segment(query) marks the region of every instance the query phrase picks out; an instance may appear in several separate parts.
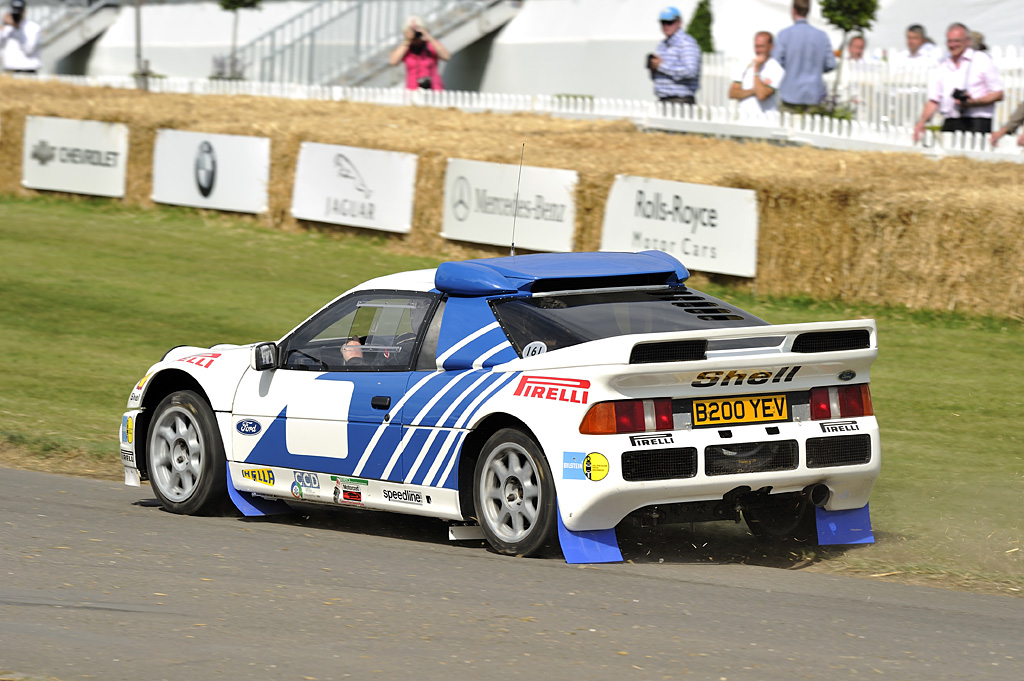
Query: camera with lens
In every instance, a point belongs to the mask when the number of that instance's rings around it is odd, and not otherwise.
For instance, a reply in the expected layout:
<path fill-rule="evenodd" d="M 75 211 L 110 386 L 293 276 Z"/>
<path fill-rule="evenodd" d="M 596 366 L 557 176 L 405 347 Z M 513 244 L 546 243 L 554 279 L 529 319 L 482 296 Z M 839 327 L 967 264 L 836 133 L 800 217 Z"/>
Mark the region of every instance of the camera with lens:
<path fill-rule="evenodd" d="M 417 84 L 418 88 L 423 89 L 432 89 L 432 81 L 431 77 L 422 77 L 417 79 Z"/>
<path fill-rule="evenodd" d="M 422 39 L 423 35 L 423 32 L 419 30 L 415 30 L 413 36 L 414 34 L 414 39 Z"/>
<path fill-rule="evenodd" d="M 958 101 L 961 105 L 965 105 L 969 97 L 969 95 L 966 90 L 958 88 L 953 90 L 952 97 Z"/>

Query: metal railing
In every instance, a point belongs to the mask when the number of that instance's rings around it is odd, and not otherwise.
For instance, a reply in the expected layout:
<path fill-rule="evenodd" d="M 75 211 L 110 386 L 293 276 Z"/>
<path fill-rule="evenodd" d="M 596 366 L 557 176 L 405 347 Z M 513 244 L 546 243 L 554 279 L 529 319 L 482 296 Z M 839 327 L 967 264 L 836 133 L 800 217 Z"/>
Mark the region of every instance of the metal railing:
<path fill-rule="evenodd" d="M 231 63 L 243 78 L 264 82 L 320 84 L 332 83 L 344 74 L 356 72 L 367 62 L 375 64 L 387 59 L 387 55 L 401 40 L 402 24 L 409 15 L 419 16 L 434 35 L 441 36 L 447 27 L 476 15 L 493 3 L 487 0 L 323 0 L 238 49 Z"/>
<path fill-rule="evenodd" d="M 39 24 L 41 29 L 41 42 L 40 49 L 45 52 L 46 48 L 63 35 L 71 31 L 88 17 L 110 7 L 118 7 L 122 4 L 120 0 L 63 0 L 56 4 L 30 4 L 28 11 L 29 18 Z"/>

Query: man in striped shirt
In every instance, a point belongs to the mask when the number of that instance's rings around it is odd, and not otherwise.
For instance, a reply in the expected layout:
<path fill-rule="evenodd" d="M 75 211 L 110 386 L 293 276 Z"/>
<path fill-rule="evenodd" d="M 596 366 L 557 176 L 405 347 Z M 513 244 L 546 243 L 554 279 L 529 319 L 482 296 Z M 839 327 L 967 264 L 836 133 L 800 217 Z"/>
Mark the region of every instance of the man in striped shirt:
<path fill-rule="evenodd" d="M 699 85 L 701 61 L 701 51 L 697 41 L 681 29 L 681 14 L 676 7 L 666 7 L 661 11 L 659 18 L 665 38 L 658 46 L 655 52 L 648 57 L 648 65 L 654 85 L 654 92 L 661 102 L 695 104 L 695 95 Z"/>

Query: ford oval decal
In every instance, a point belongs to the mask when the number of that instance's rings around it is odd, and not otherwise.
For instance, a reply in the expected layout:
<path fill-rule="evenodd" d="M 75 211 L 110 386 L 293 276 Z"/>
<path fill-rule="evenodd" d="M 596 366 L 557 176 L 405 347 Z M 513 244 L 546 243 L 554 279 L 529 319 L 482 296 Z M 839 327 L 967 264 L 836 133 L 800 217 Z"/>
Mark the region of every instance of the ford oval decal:
<path fill-rule="evenodd" d="M 244 419 L 236 423 L 236 428 L 237 432 L 243 435 L 256 435 L 261 432 L 262 428 L 259 422 L 253 419 Z"/>

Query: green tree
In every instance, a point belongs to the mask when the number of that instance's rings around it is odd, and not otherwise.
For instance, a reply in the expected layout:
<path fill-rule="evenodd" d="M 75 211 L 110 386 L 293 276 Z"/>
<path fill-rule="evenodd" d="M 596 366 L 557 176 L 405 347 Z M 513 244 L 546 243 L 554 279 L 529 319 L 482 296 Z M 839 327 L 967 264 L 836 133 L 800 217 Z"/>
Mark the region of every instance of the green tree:
<path fill-rule="evenodd" d="M 700 0 L 696 8 L 689 24 L 686 29 L 687 33 L 694 38 L 704 53 L 710 53 L 714 52 L 712 32 L 712 14 L 710 4 L 710 0 Z"/>
<path fill-rule="evenodd" d="M 219 0 L 219 4 L 222 9 L 233 12 L 234 16 L 233 19 L 232 40 L 230 56 L 226 71 L 226 76 L 231 79 L 242 79 L 242 67 L 238 64 L 237 55 L 238 10 L 243 9 L 258 9 L 262 0 Z"/>
<path fill-rule="evenodd" d="M 833 26 L 843 31 L 843 37 L 840 54 L 840 59 L 833 88 L 833 100 L 837 100 L 842 67 L 842 48 L 846 45 L 849 34 L 853 32 L 860 33 L 870 28 L 876 17 L 878 6 L 878 0 L 821 0 L 822 16 Z"/>

